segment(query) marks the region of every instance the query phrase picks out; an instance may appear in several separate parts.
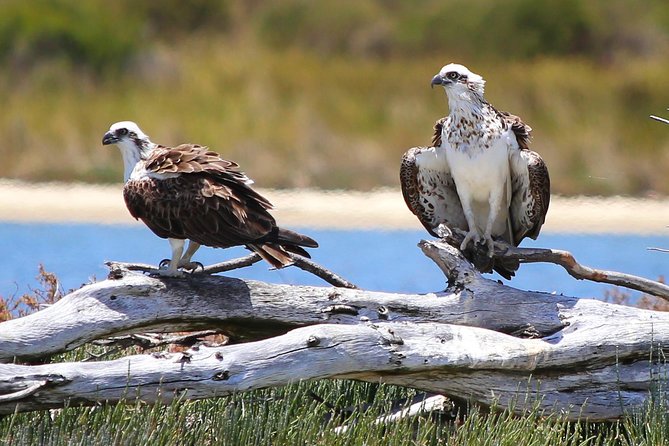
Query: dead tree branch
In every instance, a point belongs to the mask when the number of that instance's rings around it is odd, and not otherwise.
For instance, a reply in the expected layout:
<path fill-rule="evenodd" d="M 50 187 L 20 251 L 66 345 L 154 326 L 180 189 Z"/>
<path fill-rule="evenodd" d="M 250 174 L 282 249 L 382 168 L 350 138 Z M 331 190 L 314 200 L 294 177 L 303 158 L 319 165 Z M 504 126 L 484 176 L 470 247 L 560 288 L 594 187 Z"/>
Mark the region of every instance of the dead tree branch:
<path fill-rule="evenodd" d="M 592 281 L 611 284 L 643 292 L 669 301 L 669 285 L 656 281 L 629 274 L 592 268 L 578 263 L 572 254 L 567 251 L 541 248 L 522 248 L 512 246 L 502 241 L 496 240 L 493 261 L 512 260 L 522 263 L 553 263 L 561 266 L 573 277 L 580 280 L 584 279 Z M 450 234 L 444 234 L 444 241 L 454 247 L 459 247 L 465 236 L 459 232 L 454 232 Z M 448 267 L 449 272 L 444 271 L 449 276 L 454 267 Z"/>
<path fill-rule="evenodd" d="M 48 308 L 25 317 L 0 323 L 0 361 L 7 362 L 39 359 L 102 338 L 146 332 L 168 332 L 213 329 L 243 344 L 218 347 L 199 346 L 186 352 L 128 356 L 119 360 L 35 365 L 0 364 L 0 413 L 133 400 L 168 402 L 174 398 L 208 398 L 246 390 L 284 385 L 299 379 L 350 379 L 397 384 L 468 400 L 481 405 L 507 405 L 520 413 L 529 408 L 564 411 L 568 418 L 613 419 L 648 400 L 650 391 L 669 370 L 662 359 L 669 349 L 669 314 L 626 307 L 594 300 L 518 290 L 483 277 L 456 249 L 441 241 L 423 242 L 419 246 L 445 272 L 451 284 L 444 292 L 421 295 L 382 293 L 354 289 L 277 285 L 218 276 L 196 274 L 183 278 L 152 277 L 115 266 L 108 280 L 82 287 Z"/>
<path fill-rule="evenodd" d="M 316 276 L 328 283 L 336 287 L 348 288 L 355 289 L 357 286 L 324 267 L 309 259 L 295 254 L 291 254 L 295 266 Z M 193 272 L 194 275 L 200 274 L 209 275 L 233 270 L 249 266 L 262 260 L 258 254 L 252 253 L 247 256 L 207 266 L 199 270 Z M 106 265 L 112 270 L 110 275 L 115 274 L 115 270 L 139 271 L 151 274 L 156 273 L 160 270 L 153 265 L 134 263 L 112 262 L 106 262 Z"/>

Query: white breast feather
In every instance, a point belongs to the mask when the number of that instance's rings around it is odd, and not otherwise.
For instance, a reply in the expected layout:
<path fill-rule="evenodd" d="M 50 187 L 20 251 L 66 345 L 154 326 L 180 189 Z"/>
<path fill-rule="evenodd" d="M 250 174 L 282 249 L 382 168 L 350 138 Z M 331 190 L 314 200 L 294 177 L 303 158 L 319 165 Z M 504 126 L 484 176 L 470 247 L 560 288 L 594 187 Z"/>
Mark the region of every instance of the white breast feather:
<path fill-rule="evenodd" d="M 493 234 L 501 235 L 506 232 L 511 198 L 510 153 L 518 151 L 518 145 L 513 133 L 509 128 L 489 143 L 489 148 L 482 148 L 478 146 L 479 140 L 471 145 L 461 145 L 456 149 L 452 147 L 446 138 L 441 139 L 447 144 L 446 153 L 447 160 L 461 200 L 469 200 L 477 226 L 481 232 L 485 227 L 489 212 L 489 197 L 494 193 L 503 193 L 504 196 L 497 211 L 497 217 L 493 226 Z"/>

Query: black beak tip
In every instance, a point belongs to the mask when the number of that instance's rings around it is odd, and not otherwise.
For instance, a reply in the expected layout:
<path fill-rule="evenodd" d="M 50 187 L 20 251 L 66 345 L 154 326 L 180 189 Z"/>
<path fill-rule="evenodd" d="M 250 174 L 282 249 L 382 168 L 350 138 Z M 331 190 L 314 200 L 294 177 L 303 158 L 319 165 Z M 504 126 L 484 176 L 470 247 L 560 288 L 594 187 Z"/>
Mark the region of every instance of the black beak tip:
<path fill-rule="evenodd" d="M 102 145 L 107 145 L 112 144 L 117 141 L 115 139 L 115 138 L 112 134 L 108 132 L 107 134 L 106 132 L 102 139 Z"/>
<path fill-rule="evenodd" d="M 443 79 L 441 75 L 438 74 L 434 76 L 431 81 L 431 88 L 432 88 L 436 85 L 443 85 Z"/>

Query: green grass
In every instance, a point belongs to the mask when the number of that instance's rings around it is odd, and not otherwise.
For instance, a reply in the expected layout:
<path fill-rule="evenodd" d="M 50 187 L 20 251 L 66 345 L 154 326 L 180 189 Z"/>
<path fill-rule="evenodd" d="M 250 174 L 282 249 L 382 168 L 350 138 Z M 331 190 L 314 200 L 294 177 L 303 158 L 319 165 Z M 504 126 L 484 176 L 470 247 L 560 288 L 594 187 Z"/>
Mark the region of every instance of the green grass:
<path fill-rule="evenodd" d="M 628 414 L 620 420 L 607 423 L 567 422 L 561 414 L 541 411 L 536 407 L 520 416 L 501 408 L 484 411 L 472 406 L 466 413 L 433 413 L 389 424 L 375 424 L 376 419 L 391 412 L 393 404 L 416 397 L 417 390 L 382 384 L 337 380 L 302 382 L 279 388 L 259 390 L 200 401 L 177 400 L 165 405 L 134 402 L 124 405 L 102 405 L 85 408 L 68 407 L 64 409 L 13 414 L 0 418 L 0 445 L 151 445 L 370 445 L 555 446 L 600 445 L 645 446 L 669 444 L 669 412 L 666 402 L 666 377 L 659 377 L 652 395 L 663 395 L 663 398 L 650 398 L 646 408 L 629 408 Z M 37 279 L 40 286 L 20 298 L 0 298 L 0 320 L 20 316 L 38 309 L 40 305 L 54 302 L 60 295 L 57 278 L 40 266 Z M 104 352 L 104 348 L 88 345 L 54 357 L 53 361 L 79 361 Z M 666 311 L 666 302 L 644 295 L 635 304 L 643 308 Z M 615 288 L 604 297 L 607 301 L 630 305 L 632 294 Z M 123 352 L 115 352 L 114 357 L 139 353 L 136 348 Z M 351 427 L 345 434 L 336 434 L 335 428 L 342 425 Z M 17 302 L 25 306 L 22 314 L 17 311 Z"/>
<path fill-rule="evenodd" d="M 459 423 L 444 414 L 425 415 L 389 424 L 374 424 L 376 417 L 389 413 L 390 401 L 414 395 L 413 391 L 392 386 L 346 381 L 320 381 L 290 385 L 284 388 L 263 390 L 203 401 L 177 401 L 165 406 L 140 404 L 76 408 L 11 415 L 0 420 L 0 444 L 23 445 L 240 445 L 468 445 L 527 445 L 662 445 L 669 441 L 669 416 L 664 405 L 651 406 L 648 410 L 634 412 L 622 420 L 610 423 L 565 422 L 559 415 L 542 414 L 537 409 L 520 418 L 505 410 L 486 414 L 473 407 Z M 315 393 L 338 408 L 371 404 L 366 410 L 357 410 L 351 415 L 341 416 L 326 405 L 313 399 L 310 392 Z M 345 434 L 337 434 L 334 428 L 343 424 L 351 427 Z"/>

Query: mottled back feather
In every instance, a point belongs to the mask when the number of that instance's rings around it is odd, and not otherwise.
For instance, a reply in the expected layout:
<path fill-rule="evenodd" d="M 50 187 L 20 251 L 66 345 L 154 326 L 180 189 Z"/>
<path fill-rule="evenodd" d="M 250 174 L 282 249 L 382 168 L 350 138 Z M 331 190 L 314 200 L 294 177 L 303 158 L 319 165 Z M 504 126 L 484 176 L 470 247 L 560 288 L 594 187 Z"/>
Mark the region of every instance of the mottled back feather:
<path fill-rule="evenodd" d="M 260 254 L 276 268 L 292 263 L 286 250 L 309 255 L 304 250 L 292 246 L 318 247 L 317 243 L 309 237 L 278 228 L 272 215 L 268 211 L 273 208 L 269 201 L 250 187 L 252 182 L 244 173 L 237 170 L 238 165 L 199 145 L 185 144 L 172 148 L 157 146 L 144 163 L 148 176 L 128 179 L 123 191 L 126 204 L 132 216 L 143 221 L 157 236 L 164 238 L 188 239 L 207 246 L 222 248 L 240 245 L 246 245 Z"/>
<path fill-rule="evenodd" d="M 423 147 L 415 147 L 410 149 L 403 155 L 400 170 L 400 180 L 403 197 L 407 206 L 432 236 L 439 236 L 434 230 L 441 224 L 445 224 L 449 227 L 454 228 L 466 229 L 467 225 L 454 181 L 448 170 L 434 170 L 419 166 L 421 157 L 431 156 L 433 148 Z"/>

